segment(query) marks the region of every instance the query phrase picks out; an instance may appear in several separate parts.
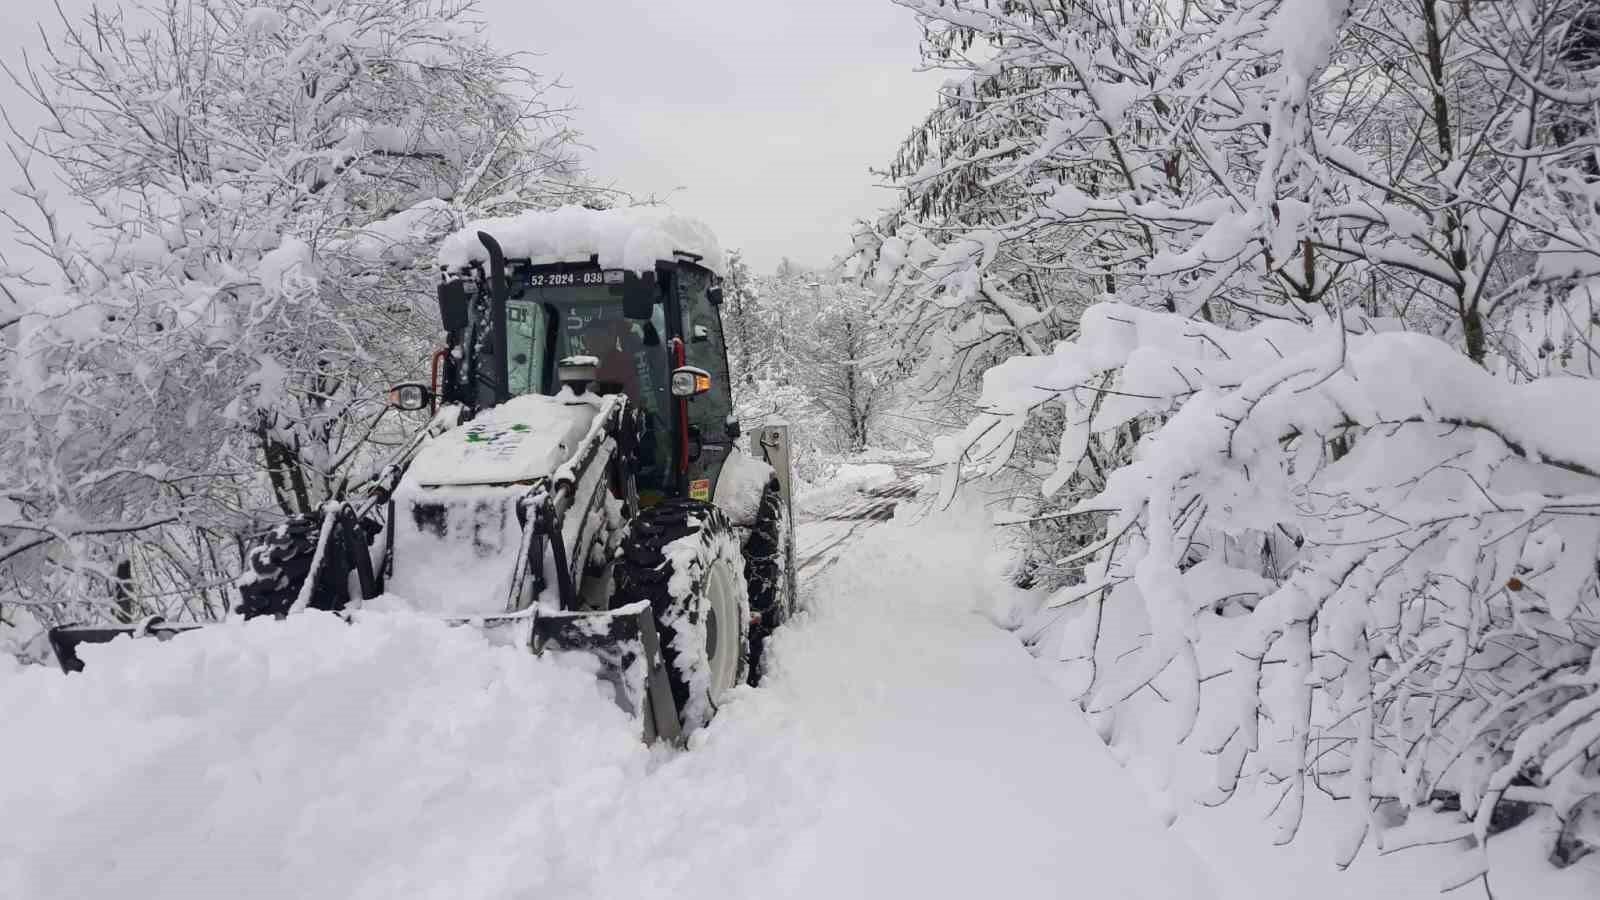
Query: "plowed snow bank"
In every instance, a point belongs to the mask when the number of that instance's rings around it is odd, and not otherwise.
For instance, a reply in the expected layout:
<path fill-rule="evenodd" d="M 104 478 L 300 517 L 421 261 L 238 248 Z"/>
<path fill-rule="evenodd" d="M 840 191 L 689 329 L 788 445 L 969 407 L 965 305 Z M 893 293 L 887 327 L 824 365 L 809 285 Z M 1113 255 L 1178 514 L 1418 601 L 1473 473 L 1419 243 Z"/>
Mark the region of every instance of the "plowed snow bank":
<path fill-rule="evenodd" d="M 204 630 L 161 645 L 124 642 L 88 649 L 84 675 L 68 677 L 40 668 L 1 675 L 0 805 L 9 821 L 0 832 L 0 886 L 0 896 L 25 898 L 490 896 L 511 883 L 536 885 L 585 857 L 581 838 L 605 827 L 611 810 L 594 803 L 643 773 L 648 758 L 630 723 L 586 673 L 559 668 L 512 649 L 488 647 L 476 633 L 405 615 L 370 616 L 356 626 L 313 612 L 281 622 L 261 621 Z M 546 822 L 540 842 L 517 849 L 507 837 L 509 824 Z"/>

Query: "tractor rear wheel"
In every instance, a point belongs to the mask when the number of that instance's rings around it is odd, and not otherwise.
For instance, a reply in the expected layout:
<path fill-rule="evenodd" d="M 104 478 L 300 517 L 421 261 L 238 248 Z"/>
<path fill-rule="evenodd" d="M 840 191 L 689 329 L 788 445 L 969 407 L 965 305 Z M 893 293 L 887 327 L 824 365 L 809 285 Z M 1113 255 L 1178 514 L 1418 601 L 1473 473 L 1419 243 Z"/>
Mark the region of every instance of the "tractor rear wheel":
<path fill-rule="evenodd" d="M 749 597 L 752 613 L 750 683 L 755 686 L 763 675 L 764 650 L 769 636 L 792 615 L 795 605 L 791 542 L 787 511 L 778 480 L 774 476 L 764 490 L 745 548 L 746 571 Z"/>
<path fill-rule="evenodd" d="M 675 499 L 642 511 L 630 524 L 614 568 L 612 608 L 647 599 L 654 613 L 668 679 L 685 734 L 707 724 L 728 692 L 747 678 L 750 610 L 739 541 L 723 513 L 706 502 Z"/>

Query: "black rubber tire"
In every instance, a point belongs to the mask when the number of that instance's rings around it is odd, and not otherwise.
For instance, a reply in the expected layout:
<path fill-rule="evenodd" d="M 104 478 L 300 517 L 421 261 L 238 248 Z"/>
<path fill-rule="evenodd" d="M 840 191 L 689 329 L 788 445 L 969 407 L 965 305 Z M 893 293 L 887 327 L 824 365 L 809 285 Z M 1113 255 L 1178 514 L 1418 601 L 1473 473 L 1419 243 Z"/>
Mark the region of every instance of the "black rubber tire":
<path fill-rule="evenodd" d="M 323 512 L 293 515 L 271 530 L 260 535 L 245 557 L 245 574 L 237 583 L 241 598 L 235 612 L 247 619 L 267 615 L 281 617 L 289 613 L 297 599 L 314 560 L 324 521 Z M 321 567 L 319 582 L 311 595 L 309 608 L 336 612 L 345 609 L 351 600 L 348 577 L 355 563 L 343 541 L 333 540 Z M 375 521 L 363 521 L 360 533 L 369 546 L 381 528 Z"/>
<path fill-rule="evenodd" d="M 746 681 L 749 662 L 749 605 L 740 546 L 724 513 L 706 502 L 680 499 L 667 501 L 642 511 L 629 525 L 614 568 L 613 608 L 643 600 L 648 601 L 654 614 L 668 679 L 685 734 L 709 723 L 721 699 L 709 684 L 713 661 L 707 654 L 709 624 L 713 624 L 707 586 L 719 567 L 728 578 L 725 588 L 735 592 L 737 633 L 732 686 Z M 674 597 L 669 587 L 678 570 L 667 546 L 686 538 L 693 539 L 694 556 L 686 563 L 691 584 L 684 596 Z M 685 655 L 685 647 L 699 650 Z"/>
<path fill-rule="evenodd" d="M 273 529 L 258 536 L 254 545 L 247 551 L 245 559 L 246 574 L 238 581 L 240 600 L 235 612 L 247 619 L 265 615 L 282 616 L 288 613 L 296 600 L 313 561 L 322 526 L 323 515 L 319 513 L 292 516 Z"/>
<path fill-rule="evenodd" d="M 749 683 L 756 686 L 763 675 L 763 660 L 766 641 L 774 631 L 791 617 L 794 609 L 793 580 L 789 567 L 792 560 L 787 512 L 779 482 L 774 475 L 765 488 L 744 550 L 749 602 L 755 622 L 751 628 Z"/>

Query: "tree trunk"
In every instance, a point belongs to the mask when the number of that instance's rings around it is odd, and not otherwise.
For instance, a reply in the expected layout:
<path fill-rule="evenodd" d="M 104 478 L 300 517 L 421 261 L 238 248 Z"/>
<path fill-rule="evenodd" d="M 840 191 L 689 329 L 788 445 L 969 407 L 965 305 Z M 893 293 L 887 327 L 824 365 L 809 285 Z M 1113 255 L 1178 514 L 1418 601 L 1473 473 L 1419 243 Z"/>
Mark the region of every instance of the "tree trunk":
<path fill-rule="evenodd" d="M 115 600 L 113 614 L 117 621 L 124 623 L 132 623 L 139 618 L 138 604 L 133 596 L 132 587 L 131 562 L 124 558 L 116 563 L 114 592 Z"/>

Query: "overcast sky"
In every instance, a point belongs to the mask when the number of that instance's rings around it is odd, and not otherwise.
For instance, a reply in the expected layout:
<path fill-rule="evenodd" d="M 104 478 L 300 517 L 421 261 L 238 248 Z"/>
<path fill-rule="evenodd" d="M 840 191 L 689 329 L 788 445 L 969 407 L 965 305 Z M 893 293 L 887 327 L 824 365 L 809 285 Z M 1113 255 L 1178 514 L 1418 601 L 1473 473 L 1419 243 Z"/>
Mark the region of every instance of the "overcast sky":
<path fill-rule="evenodd" d="M 593 175 L 635 195 L 665 197 L 680 211 L 707 220 L 727 247 L 743 248 L 757 270 L 771 270 L 784 256 L 817 265 L 848 248 L 848 224 L 891 200 L 867 170 L 888 163 L 899 141 L 931 106 L 939 76 L 916 72 L 918 30 L 912 15 L 884 0 L 483 0 L 480 9 L 498 46 L 539 53 L 532 67 L 567 84 L 566 100 L 578 107 L 573 120 L 592 148 L 585 155 Z M 54 15 L 48 0 L 11 0 L 0 4 L 0 51 L 12 62 L 22 46 L 36 44 L 31 23 Z M 16 91 L 0 84 L 0 103 L 17 112 Z M 15 183 L 14 166 L 0 160 L 0 185 Z M 89 8 L 89 0 L 63 0 L 69 10 Z M 18 200 L 8 193 L 2 202 L 14 207 Z"/>

